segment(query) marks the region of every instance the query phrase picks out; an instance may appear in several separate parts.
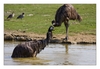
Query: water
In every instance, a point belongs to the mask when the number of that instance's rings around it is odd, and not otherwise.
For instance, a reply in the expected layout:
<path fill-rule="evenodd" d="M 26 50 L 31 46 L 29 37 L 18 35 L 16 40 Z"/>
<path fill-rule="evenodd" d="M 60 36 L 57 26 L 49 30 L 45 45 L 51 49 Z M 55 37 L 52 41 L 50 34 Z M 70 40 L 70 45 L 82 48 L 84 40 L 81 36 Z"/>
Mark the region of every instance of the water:
<path fill-rule="evenodd" d="M 45 49 L 40 52 L 41 53 L 36 56 L 38 57 L 24 58 L 13 58 L 15 59 L 11 58 L 11 56 L 12 52 L 16 45 L 20 43 L 18 42 L 6 42 L 5 40 L 4 45 L 4 65 L 96 65 L 96 45 L 81 45 L 77 44 L 79 45 L 75 44 L 77 45 L 73 44 L 75 45 L 60 44 L 49 44 Z"/>

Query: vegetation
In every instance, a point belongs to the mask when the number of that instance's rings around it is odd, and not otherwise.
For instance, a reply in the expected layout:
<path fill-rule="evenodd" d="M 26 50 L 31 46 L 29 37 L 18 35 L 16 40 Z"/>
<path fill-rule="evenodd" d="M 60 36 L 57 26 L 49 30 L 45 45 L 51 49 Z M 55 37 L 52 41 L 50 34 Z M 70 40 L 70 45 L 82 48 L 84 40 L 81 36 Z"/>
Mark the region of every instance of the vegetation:
<path fill-rule="evenodd" d="M 60 4 L 4 4 L 4 32 L 5 30 L 16 31 L 16 30 L 20 31 L 33 32 L 39 34 L 45 34 L 47 31 L 50 25 L 52 25 L 51 23 L 52 19 L 53 21 L 55 16 L 56 10 L 62 5 Z M 69 34 L 73 33 L 77 34 L 75 33 L 83 33 L 94 34 L 95 36 L 96 32 L 96 4 L 73 4 L 73 5 L 77 11 L 82 17 L 83 18 L 82 22 L 78 23 L 80 22 L 74 21 L 70 21 L 69 32 Z M 61 27 L 55 27 L 55 31 L 53 31 L 55 35 L 56 34 L 64 34 L 66 33 L 65 28 L 63 22 Z M 9 20 L 6 19 L 9 14 L 13 12 L 14 10 L 15 16 L 15 17 Z M 16 19 L 16 17 L 22 13 L 24 12 L 25 13 L 25 17 L 21 20 L 22 19 Z"/>

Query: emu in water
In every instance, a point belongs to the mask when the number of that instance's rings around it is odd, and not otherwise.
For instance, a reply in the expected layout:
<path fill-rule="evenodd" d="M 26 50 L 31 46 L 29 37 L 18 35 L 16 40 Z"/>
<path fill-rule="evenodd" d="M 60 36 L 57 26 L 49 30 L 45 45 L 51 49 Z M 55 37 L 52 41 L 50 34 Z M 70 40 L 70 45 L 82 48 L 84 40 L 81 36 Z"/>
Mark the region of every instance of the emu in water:
<path fill-rule="evenodd" d="M 53 26 L 50 26 L 46 35 L 46 39 L 40 40 L 35 40 L 27 42 L 24 42 L 17 45 L 14 49 L 11 57 L 14 58 L 28 57 L 36 57 L 39 52 L 40 54 L 41 50 L 43 50 L 46 46 L 46 44 L 47 46 L 50 41 L 52 37 L 52 32 L 54 28 Z"/>
<path fill-rule="evenodd" d="M 58 10 L 56 11 L 55 20 L 52 21 L 52 23 L 54 27 L 58 27 L 61 26 L 61 25 L 64 21 L 64 24 L 66 28 L 66 35 L 65 39 L 68 40 L 68 30 L 69 24 L 69 20 L 78 20 L 79 22 L 83 19 L 82 18 L 77 12 L 74 7 L 70 4 L 66 4 L 62 5 L 59 9 L 58 7 Z"/>

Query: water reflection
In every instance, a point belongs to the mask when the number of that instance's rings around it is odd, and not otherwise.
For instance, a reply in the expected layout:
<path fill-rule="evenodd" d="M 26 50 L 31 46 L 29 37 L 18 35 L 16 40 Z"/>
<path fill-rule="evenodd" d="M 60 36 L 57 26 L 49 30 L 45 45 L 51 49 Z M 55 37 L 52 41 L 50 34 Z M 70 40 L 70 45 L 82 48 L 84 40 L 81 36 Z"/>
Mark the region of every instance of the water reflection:
<path fill-rule="evenodd" d="M 45 60 L 44 60 L 37 57 L 31 57 L 29 58 L 12 58 L 14 63 L 16 63 L 18 65 L 24 65 L 22 64 L 27 65 L 46 65 L 44 63 L 49 61 Z"/>
<path fill-rule="evenodd" d="M 68 53 L 68 44 L 64 44 L 67 55 Z"/>

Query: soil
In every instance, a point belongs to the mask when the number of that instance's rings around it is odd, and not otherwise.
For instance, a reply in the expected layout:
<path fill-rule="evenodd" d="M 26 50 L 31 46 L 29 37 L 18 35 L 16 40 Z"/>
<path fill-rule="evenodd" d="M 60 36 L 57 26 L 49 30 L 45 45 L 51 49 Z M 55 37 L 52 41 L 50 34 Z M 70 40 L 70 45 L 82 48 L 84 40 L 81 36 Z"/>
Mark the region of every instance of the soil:
<path fill-rule="evenodd" d="M 63 43 L 76 44 L 96 44 L 96 35 L 81 33 L 77 33 L 79 34 L 69 35 L 68 40 L 69 41 L 63 41 L 63 38 L 67 35 L 65 34 L 56 34 L 58 35 L 53 34 L 53 38 L 51 42 L 52 43 Z M 42 35 L 33 33 L 27 33 L 24 31 L 5 31 L 4 34 L 4 40 L 14 40 L 21 41 L 32 40 L 37 39 L 35 40 L 44 39 L 46 38 L 46 35 Z"/>

